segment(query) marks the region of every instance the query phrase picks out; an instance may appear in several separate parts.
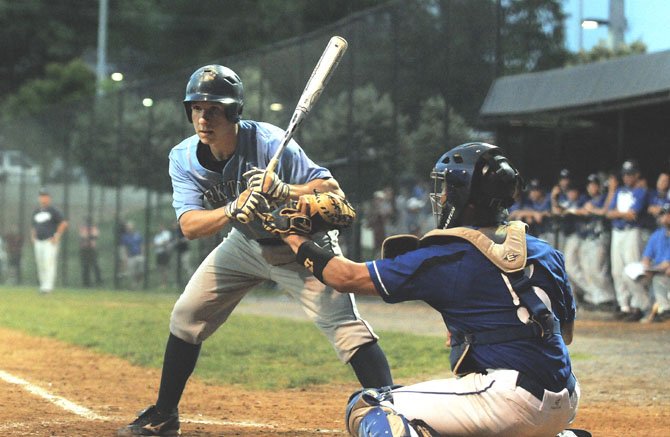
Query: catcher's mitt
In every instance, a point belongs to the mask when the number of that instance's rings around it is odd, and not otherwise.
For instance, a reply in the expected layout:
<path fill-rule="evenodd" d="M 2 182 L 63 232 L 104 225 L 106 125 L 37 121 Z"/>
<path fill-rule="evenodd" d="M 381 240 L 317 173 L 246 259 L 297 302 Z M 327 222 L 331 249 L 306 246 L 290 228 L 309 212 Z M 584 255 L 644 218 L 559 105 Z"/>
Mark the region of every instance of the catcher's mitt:
<path fill-rule="evenodd" d="M 314 194 L 304 195 L 300 197 L 295 207 L 285 207 L 270 213 L 260 214 L 264 228 L 275 235 L 299 234 L 307 235 L 326 230 L 345 228 L 352 224 L 356 216 L 355 210 L 347 200 L 335 194 L 315 192 Z"/>

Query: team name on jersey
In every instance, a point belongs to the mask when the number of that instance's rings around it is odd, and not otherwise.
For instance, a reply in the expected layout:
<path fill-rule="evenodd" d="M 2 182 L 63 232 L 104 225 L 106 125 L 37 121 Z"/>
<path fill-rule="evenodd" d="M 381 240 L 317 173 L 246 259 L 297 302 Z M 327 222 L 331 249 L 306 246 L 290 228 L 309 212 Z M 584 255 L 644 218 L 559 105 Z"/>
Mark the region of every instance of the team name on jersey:
<path fill-rule="evenodd" d="M 206 200 L 214 209 L 225 205 L 238 196 L 240 191 L 243 190 L 241 181 L 230 180 L 228 181 L 223 181 L 211 187 L 203 193 Z"/>

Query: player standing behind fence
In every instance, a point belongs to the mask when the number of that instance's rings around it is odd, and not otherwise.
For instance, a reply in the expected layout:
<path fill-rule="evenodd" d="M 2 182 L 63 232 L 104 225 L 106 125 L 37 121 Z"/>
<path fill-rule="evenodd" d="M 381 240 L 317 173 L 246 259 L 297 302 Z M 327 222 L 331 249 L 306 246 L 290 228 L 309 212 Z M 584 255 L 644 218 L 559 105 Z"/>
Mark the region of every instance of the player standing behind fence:
<path fill-rule="evenodd" d="M 53 206 L 50 194 L 46 189 L 42 188 L 39 192 L 38 198 L 39 206 L 33 213 L 32 218 L 32 223 L 31 238 L 34 245 L 35 257 L 39 282 L 39 291 L 42 293 L 48 293 L 52 292 L 56 282 L 58 250 L 61 237 L 67 228 L 68 224 L 60 210 Z"/>
<path fill-rule="evenodd" d="M 554 436 L 574 419 L 580 395 L 566 345 L 571 342 L 576 308 L 561 254 L 546 242 L 526 234 L 526 225 L 521 222 L 506 222 L 506 209 L 522 186 L 521 176 L 497 147 L 483 143 L 469 143 L 454 148 L 440 157 L 431 175 L 435 187 L 431 196 L 437 227 L 421 239 L 401 235 L 385 240 L 382 250 L 383 259 L 362 263 L 353 262 L 341 256 L 335 256 L 289 227 L 282 232 L 299 261 L 311 266 L 316 277 L 339 290 L 381 297 L 387 304 L 421 299 L 441 313 L 450 334 L 452 369 L 457 378 L 428 381 L 391 389 L 366 389 L 351 396 L 346 412 L 347 429 L 355 437 L 457 436 L 520 436 L 531 437 Z"/>
<path fill-rule="evenodd" d="M 622 320 L 632 322 L 639 321 L 643 316 L 643 312 L 649 308 L 650 304 L 649 296 L 645 287 L 629 278 L 624 272 L 624 267 L 628 264 L 640 261 L 644 245 L 644 236 L 643 221 L 647 208 L 647 192 L 646 188 L 639 186 L 640 178 L 640 173 L 637 161 L 629 160 L 623 163 L 621 170 L 623 185 L 617 188 L 606 216 L 612 222 L 611 259 L 612 274 L 619 310 L 616 317 Z"/>
<path fill-rule="evenodd" d="M 351 364 L 363 387 L 391 386 L 392 380 L 387 361 L 369 324 L 360 318 L 352 295 L 339 293 L 318 281 L 306 268 L 296 263 L 294 255 L 281 239 L 265 231 L 258 219 L 244 225 L 238 218 L 253 219 L 257 210 L 267 208 L 267 201 L 279 204 L 315 190 L 343 195 L 338 183 L 326 168 L 316 165 L 294 141 L 289 142 L 274 173 L 263 172 L 283 137 L 285 132 L 272 124 L 240 119 L 243 107 L 243 85 L 237 74 L 228 68 L 218 65 L 207 65 L 195 71 L 187 84 L 184 103 L 188 120 L 192 123 L 196 134 L 173 148 L 170 154 L 170 172 L 173 188 L 173 205 L 184 235 L 190 239 L 214 235 L 230 223 L 233 228 L 226 237 L 206 258 L 194 274 L 173 309 L 158 398 L 155 405 L 144 410 L 134 422 L 119 430 L 118 435 L 177 435 L 179 431 L 178 405 L 186 383 L 195 367 L 201 344 L 223 324 L 243 297 L 252 289 L 268 280 L 274 281 L 291 294 L 332 344 L 341 361 Z M 328 253 L 341 254 L 336 231 L 318 235 L 316 239 Z M 204 198 L 212 208 L 207 210 Z"/>
<path fill-rule="evenodd" d="M 579 211 L 583 218 L 578 230 L 579 236 L 582 240 L 579 255 L 579 261 L 585 282 L 584 286 L 584 305 L 587 309 L 614 312 L 616 308 L 616 302 L 610 267 L 610 250 L 611 230 L 609 221 L 604 218 L 614 194 L 614 188 L 603 192 L 601 180 L 597 174 L 592 174 L 587 177 L 587 184 L 586 188 L 588 199 Z"/>

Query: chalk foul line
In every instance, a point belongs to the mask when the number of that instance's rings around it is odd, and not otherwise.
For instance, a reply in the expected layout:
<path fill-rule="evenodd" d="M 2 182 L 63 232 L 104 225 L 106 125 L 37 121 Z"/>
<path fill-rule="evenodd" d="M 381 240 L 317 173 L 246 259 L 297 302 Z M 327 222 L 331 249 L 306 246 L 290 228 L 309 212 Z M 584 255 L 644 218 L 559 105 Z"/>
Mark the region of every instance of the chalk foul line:
<path fill-rule="evenodd" d="M 106 421 L 112 421 L 113 419 L 104 415 L 100 415 L 85 407 L 79 405 L 65 398 L 53 394 L 44 389 L 25 380 L 0 369 L 0 379 L 7 383 L 20 386 L 25 390 L 32 394 L 36 395 L 61 408 L 89 420 Z M 277 425 L 260 423 L 245 421 L 227 421 L 204 418 L 185 417 L 181 418 L 181 422 L 199 424 L 203 424 L 244 427 L 257 428 L 277 428 Z M 341 430 L 313 430 L 301 429 L 295 431 L 314 431 L 320 433 L 341 433 Z"/>
<path fill-rule="evenodd" d="M 8 383 L 18 385 L 22 387 L 27 391 L 48 401 L 56 405 L 65 410 L 90 420 L 110 421 L 110 418 L 105 416 L 99 415 L 85 407 L 79 405 L 62 397 L 50 393 L 46 390 L 31 383 L 23 379 L 1 370 L 0 371 L 0 379 L 1 379 Z"/>

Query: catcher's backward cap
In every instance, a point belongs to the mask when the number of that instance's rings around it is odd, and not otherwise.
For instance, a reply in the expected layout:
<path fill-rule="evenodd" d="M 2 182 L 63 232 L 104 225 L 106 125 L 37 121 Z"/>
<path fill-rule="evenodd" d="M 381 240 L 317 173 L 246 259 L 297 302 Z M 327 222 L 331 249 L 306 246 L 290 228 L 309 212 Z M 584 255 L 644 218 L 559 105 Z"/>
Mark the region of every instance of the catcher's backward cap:
<path fill-rule="evenodd" d="M 200 68 L 192 74 L 187 84 L 185 93 L 184 104 L 188 120 L 192 122 L 190 102 L 201 101 L 219 102 L 226 106 L 226 118 L 233 123 L 239 122 L 243 107 L 243 85 L 241 80 L 237 74 L 232 70 L 226 67 L 219 65 L 208 65 Z"/>
<path fill-rule="evenodd" d="M 596 174 L 594 173 L 587 176 L 587 182 L 591 183 L 595 183 L 600 184 L 601 182 L 599 176 Z"/>
<path fill-rule="evenodd" d="M 43 187 L 39 189 L 38 195 L 41 196 L 49 196 L 50 194 L 48 190 L 45 188 Z"/>
<path fill-rule="evenodd" d="M 639 167 L 637 161 L 633 160 L 626 160 L 622 165 L 622 166 L 621 170 L 622 174 L 634 174 L 639 173 Z"/>

